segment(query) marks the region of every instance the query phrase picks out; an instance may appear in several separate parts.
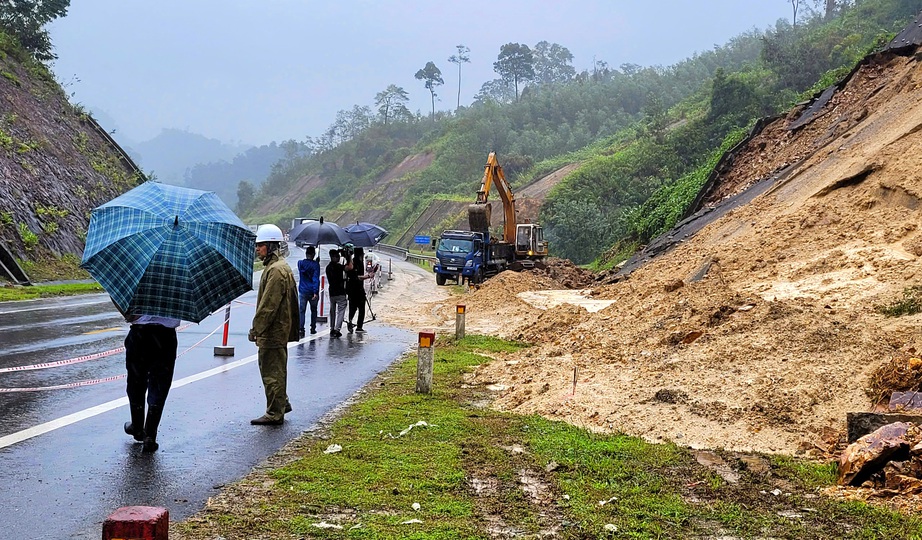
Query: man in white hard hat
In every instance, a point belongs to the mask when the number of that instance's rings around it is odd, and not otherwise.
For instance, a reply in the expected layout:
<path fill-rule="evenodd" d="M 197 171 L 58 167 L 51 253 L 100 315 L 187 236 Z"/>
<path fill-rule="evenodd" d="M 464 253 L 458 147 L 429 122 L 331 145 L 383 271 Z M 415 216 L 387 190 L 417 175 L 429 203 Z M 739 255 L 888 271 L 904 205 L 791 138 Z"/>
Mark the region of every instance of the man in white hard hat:
<path fill-rule="evenodd" d="M 286 261 L 279 257 L 279 246 L 285 240 L 281 231 L 275 224 L 260 225 L 256 232 L 256 253 L 264 266 L 258 290 L 257 305 L 248 339 L 255 342 L 258 348 L 258 363 L 265 391 L 267 404 L 265 414 L 249 422 L 254 425 L 281 425 L 284 420 L 284 415 L 292 410 L 287 395 L 287 342 L 298 341 L 299 312 L 298 295 L 292 270 Z"/>

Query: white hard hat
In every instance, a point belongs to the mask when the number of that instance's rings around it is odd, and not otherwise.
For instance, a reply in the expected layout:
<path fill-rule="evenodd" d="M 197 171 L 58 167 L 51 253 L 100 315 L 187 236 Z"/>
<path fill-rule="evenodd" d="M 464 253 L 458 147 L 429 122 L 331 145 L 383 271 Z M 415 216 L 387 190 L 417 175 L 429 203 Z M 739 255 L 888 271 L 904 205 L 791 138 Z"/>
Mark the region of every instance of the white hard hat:
<path fill-rule="evenodd" d="M 273 224 L 265 224 L 259 226 L 257 229 L 255 243 L 267 242 L 283 242 L 283 235 L 279 227 Z"/>

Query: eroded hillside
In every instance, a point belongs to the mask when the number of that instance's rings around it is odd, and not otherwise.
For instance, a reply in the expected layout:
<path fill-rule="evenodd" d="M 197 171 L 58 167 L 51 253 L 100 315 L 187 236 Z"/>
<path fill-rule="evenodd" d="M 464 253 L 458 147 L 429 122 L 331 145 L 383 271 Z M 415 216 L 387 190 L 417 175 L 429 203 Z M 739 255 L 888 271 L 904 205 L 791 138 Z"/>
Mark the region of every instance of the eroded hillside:
<path fill-rule="evenodd" d="M 505 273 L 465 297 L 469 326 L 536 343 L 535 347 L 480 367 L 471 380 L 497 390 L 499 408 L 562 419 L 594 430 L 616 431 L 693 446 L 789 453 L 829 453 L 845 431 L 846 412 L 870 410 L 874 405 L 867 391 L 873 371 L 894 357 L 907 357 L 922 351 L 921 315 L 887 319 L 874 308 L 900 299 L 905 288 L 922 280 L 922 232 L 919 228 L 922 183 L 922 65 L 916 57 L 885 53 L 871 58 L 801 129 L 789 129 L 802 113 L 799 109 L 773 121 L 744 146 L 720 178 L 709 204 L 716 206 L 763 180 L 770 185 L 750 202 L 713 214 L 721 216 L 693 235 L 677 238 L 676 246 L 638 268 L 621 282 L 595 286 L 581 300 L 548 301 L 549 295 L 534 292 L 562 287 L 548 276 Z M 452 305 L 443 307 L 444 325 L 454 324 Z"/>
<path fill-rule="evenodd" d="M 73 107 L 46 68 L 21 52 L 0 33 L 0 242 L 21 261 L 60 257 L 65 254 L 82 255 L 90 210 L 134 186 L 142 177 L 140 171 L 96 122 L 80 109 Z"/>

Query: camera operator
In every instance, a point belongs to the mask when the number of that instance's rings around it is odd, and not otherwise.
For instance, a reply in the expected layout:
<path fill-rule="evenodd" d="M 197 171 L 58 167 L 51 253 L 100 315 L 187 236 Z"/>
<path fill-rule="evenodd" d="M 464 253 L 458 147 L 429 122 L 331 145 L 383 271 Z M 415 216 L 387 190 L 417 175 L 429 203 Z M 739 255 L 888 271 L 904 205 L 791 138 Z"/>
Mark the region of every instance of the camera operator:
<path fill-rule="evenodd" d="M 347 330 L 351 333 L 353 329 L 357 332 L 364 332 L 363 325 L 365 317 L 365 308 L 366 296 L 364 284 L 365 280 L 371 278 L 364 272 L 364 250 L 360 247 L 354 249 L 350 254 L 349 264 L 346 268 L 346 290 L 348 298 L 349 310 L 347 325 Z M 357 313 L 358 314 L 356 324 L 352 322 Z"/>

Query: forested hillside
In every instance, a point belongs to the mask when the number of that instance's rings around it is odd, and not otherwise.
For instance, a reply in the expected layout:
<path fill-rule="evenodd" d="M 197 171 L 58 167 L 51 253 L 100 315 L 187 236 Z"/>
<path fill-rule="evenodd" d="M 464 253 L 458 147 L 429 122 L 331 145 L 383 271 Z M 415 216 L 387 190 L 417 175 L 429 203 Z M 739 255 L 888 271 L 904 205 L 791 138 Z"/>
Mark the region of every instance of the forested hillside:
<path fill-rule="evenodd" d="M 591 70 L 576 72 L 565 43 L 507 44 L 499 52 L 495 65 L 499 78 L 484 83 L 473 104 L 450 113 L 411 114 L 405 108 L 407 90 L 393 85 L 376 94 L 375 108 L 360 105 L 337 114 L 336 121 L 320 136 L 305 142 L 306 151 L 279 163 L 250 203 L 238 207 L 248 221 L 274 220 L 283 225 L 296 215 L 343 214 L 361 216 L 362 209 L 372 209 L 395 234 L 439 232 L 406 230 L 433 200 L 472 200 L 487 153 L 495 150 L 515 190 L 567 165 L 579 164 L 548 194 L 540 214 L 555 254 L 585 264 L 608 252 L 598 262 L 611 265 L 674 224 L 697 193 L 723 149 L 738 141 L 756 118 L 772 115 L 826 87 L 848 72 L 859 59 L 885 42 L 922 9 L 920 0 L 802 1 L 796 27 L 784 19 L 764 31 L 754 30 L 672 66 L 609 65 L 600 59 Z M 398 179 L 404 196 L 381 203 L 373 185 L 407 157 L 431 152 L 431 163 Z M 417 73 L 417 78 L 436 89 L 441 81 L 438 58 Z M 312 189 L 298 189 L 309 181 Z"/>

